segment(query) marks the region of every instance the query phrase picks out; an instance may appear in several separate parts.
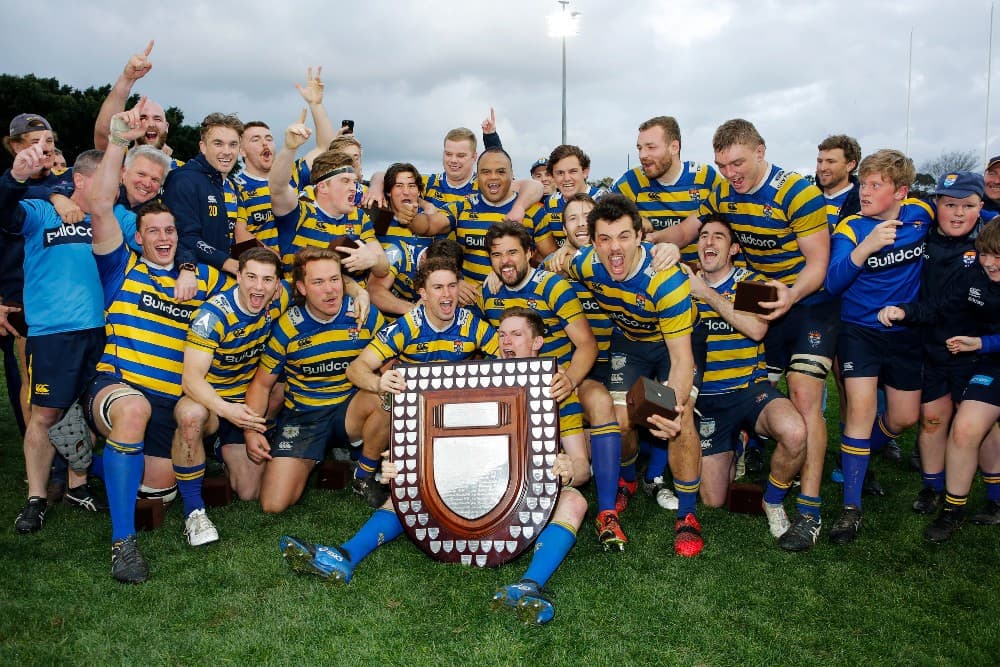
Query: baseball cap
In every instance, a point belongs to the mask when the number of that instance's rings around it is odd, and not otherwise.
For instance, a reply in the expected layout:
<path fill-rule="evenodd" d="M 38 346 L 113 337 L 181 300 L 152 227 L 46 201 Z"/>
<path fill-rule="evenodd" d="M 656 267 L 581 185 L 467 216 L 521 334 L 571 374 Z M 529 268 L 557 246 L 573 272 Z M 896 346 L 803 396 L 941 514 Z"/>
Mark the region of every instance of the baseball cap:
<path fill-rule="evenodd" d="M 995 165 L 995 164 L 1000 163 L 1000 155 L 999 155 L 991 157 L 987 163 L 986 169 L 988 170 Z"/>
<path fill-rule="evenodd" d="M 535 161 L 531 166 L 529 170 L 529 174 L 533 173 L 536 168 L 547 166 L 547 158 L 542 157 Z"/>
<path fill-rule="evenodd" d="M 35 131 L 47 130 L 51 131 L 52 127 L 47 120 L 38 114 L 22 113 L 12 119 L 9 126 L 9 136 L 14 137 Z"/>
<path fill-rule="evenodd" d="M 965 198 L 974 194 L 982 197 L 984 193 L 984 178 L 981 174 L 967 171 L 945 173 L 939 180 L 933 194 L 959 198 Z"/>

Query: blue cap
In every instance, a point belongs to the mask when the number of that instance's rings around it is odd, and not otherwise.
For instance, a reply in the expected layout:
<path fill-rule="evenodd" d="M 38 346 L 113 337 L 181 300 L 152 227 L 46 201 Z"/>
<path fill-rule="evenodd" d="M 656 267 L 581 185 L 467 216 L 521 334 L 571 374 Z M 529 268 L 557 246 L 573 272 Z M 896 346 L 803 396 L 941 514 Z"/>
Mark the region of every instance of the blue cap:
<path fill-rule="evenodd" d="M 47 130 L 51 132 L 52 128 L 48 121 L 40 115 L 27 113 L 22 113 L 12 119 L 9 126 L 9 136 L 15 137 L 35 131 Z"/>
<path fill-rule="evenodd" d="M 533 173 L 536 168 L 547 166 L 547 158 L 542 157 L 535 161 L 531 166 L 529 170 L 529 174 Z"/>
<path fill-rule="evenodd" d="M 983 175 L 974 172 L 963 171 L 944 174 L 939 180 L 933 194 L 952 197 L 961 199 L 975 194 L 983 197 L 985 188 Z"/>

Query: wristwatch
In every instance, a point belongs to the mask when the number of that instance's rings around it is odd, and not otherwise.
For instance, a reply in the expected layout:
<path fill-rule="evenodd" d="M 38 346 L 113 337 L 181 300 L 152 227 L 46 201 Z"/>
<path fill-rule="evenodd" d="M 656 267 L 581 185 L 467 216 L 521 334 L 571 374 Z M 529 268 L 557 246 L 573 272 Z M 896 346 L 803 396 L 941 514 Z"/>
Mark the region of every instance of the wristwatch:
<path fill-rule="evenodd" d="M 182 271 L 188 270 L 186 271 L 196 272 L 196 265 L 190 262 L 186 262 L 179 265 L 179 270 Z"/>

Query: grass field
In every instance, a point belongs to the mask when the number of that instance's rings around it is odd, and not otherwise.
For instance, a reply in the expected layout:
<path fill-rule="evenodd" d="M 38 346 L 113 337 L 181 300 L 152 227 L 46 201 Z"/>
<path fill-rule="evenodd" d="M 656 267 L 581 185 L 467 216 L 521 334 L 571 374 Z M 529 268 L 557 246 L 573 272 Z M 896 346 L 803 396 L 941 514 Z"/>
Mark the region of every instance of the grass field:
<path fill-rule="evenodd" d="M 641 496 L 623 517 L 631 543 L 623 555 L 600 552 L 588 519 L 571 554 L 549 584 L 556 593 L 556 621 L 544 628 L 523 627 L 513 614 L 492 611 L 487 602 L 496 587 L 519 579 L 527 558 L 491 571 L 433 563 L 404 538 L 377 551 L 359 567 L 350 586 L 340 587 L 291 573 L 276 549 L 282 532 L 317 541 L 338 543 L 349 537 L 371 512 L 348 492 L 310 491 L 302 502 L 282 516 L 265 516 L 254 503 L 239 503 L 210 511 L 223 539 L 198 551 L 185 544 L 180 506 L 172 507 L 161 529 L 140 535 L 140 546 L 151 567 L 151 580 L 142 586 L 125 587 L 110 579 L 110 520 L 60 506 L 50 509 L 44 531 L 34 536 L 15 536 L 11 525 L 24 500 L 22 449 L 4 398 L 0 416 L 0 569 L 0 664 L 392 664 L 425 665 L 478 664 L 832 665 L 837 664 L 996 665 L 1000 657 L 1000 529 L 967 525 L 947 545 L 933 546 L 919 535 L 927 520 L 908 509 L 920 481 L 904 464 L 874 463 L 889 496 L 865 500 L 865 523 L 857 544 L 836 549 L 825 540 L 809 554 L 788 554 L 776 548 L 763 518 L 702 509 L 706 551 L 690 561 L 672 555 L 672 516 Z M 840 488 L 830 483 L 824 489 L 824 522 L 827 529 L 839 513 Z M 970 501 L 975 508 L 984 501 L 978 481 Z"/>

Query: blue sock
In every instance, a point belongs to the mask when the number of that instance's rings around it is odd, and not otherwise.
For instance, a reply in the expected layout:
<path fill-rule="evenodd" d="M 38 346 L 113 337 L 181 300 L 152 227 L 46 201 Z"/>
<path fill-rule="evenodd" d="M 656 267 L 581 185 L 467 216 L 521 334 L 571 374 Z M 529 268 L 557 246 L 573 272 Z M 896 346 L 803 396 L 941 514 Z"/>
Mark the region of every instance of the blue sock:
<path fill-rule="evenodd" d="M 340 547 L 349 554 L 352 566 L 356 565 L 378 547 L 393 540 L 403 533 L 403 527 L 394 511 L 386 509 L 377 509 L 356 534 Z"/>
<path fill-rule="evenodd" d="M 985 484 L 987 499 L 993 502 L 1000 502 L 1000 472 L 988 472 L 980 469 L 981 476 Z"/>
<path fill-rule="evenodd" d="M 745 448 L 746 450 L 753 449 L 763 451 L 764 447 L 759 437 L 751 430 L 747 432 L 747 438 Z"/>
<path fill-rule="evenodd" d="M 144 459 L 142 454 L 144 443 L 129 444 L 125 443 L 117 443 L 108 438 L 103 458 L 106 488 L 112 523 L 112 543 L 135 534 L 135 513 L 136 497 L 141 484 L 144 468 Z"/>
<path fill-rule="evenodd" d="M 689 514 L 696 514 L 696 508 L 697 496 L 700 485 L 700 476 L 691 481 L 680 481 L 675 475 L 674 480 L 674 487 L 679 502 L 677 513 L 678 518 L 682 519 Z"/>
<path fill-rule="evenodd" d="M 88 473 L 104 481 L 104 467 L 103 450 L 99 452 L 97 451 L 93 452 L 92 462 Z"/>
<path fill-rule="evenodd" d="M 622 461 L 620 467 L 620 477 L 626 482 L 635 482 L 637 478 L 636 462 L 638 458 L 638 452 L 627 461 Z"/>
<path fill-rule="evenodd" d="M 934 473 L 922 473 L 923 486 L 931 489 L 938 493 L 944 492 L 945 475 L 944 471 Z"/>
<path fill-rule="evenodd" d="M 844 481 L 844 504 L 860 508 L 863 482 L 867 469 L 870 456 L 869 439 L 853 438 L 844 435 L 842 439 L 842 445 L 841 450 L 842 454 Z"/>
<path fill-rule="evenodd" d="M 796 508 L 800 514 L 811 516 L 817 519 L 820 519 L 821 498 L 808 496 L 800 493 L 796 500 Z"/>
<path fill-rule="evenodd" d="M 619 425 L 615 422 L 591 428 L 590 438 L 592 457 L 592 467 L 597 495 L 598 512 L 615 509 L 615 500 L 617 492 L 617 486 L 621 462 L 621 435 Z"/>
<path fill-rule="evenodd" d="M 649 455 L 651 445 L 648 441 L 644 439 L 639 439 L 639 455 Z"/>
<path fill-rule="evenodd" d="M 669 459 L 669 450 L 665 442 L 661 444 L 650 443 L 649 457 L 646 471 L 644 476 L 645 482 L 651 482 L 657 477 L 664 476 Z"/>
<path fill-rule="evenodd" d="M 203 461 L 203 463 L 188 467 L 174 465 L 173 469 L 178 485 L 178 489 L 183 501 L 185 517 L 189 516 L 193 511 L 206 509 L 202 494 L 202 488 L 206 465 Z"/>
<path fill-rule="evenodd" d="M 771 473 L 769 476 L 763 497 L 764 502 L 773 505 L 782 504 L 792 483 L 792 480 L 783 483 L 776 480 Z"/>
<path fill-rule="evenodd" d="M 576 540 L 575 532 L 569 527 L 563 524 L 551 522 L 540 534 L 535 545 L 533 555 L 528 568 L 523 578 L 533 580 L 541 587 L 545 585 L 562 562 Z"/>
<path fill-rule="evenodd" d="M 884 423 L 884 413 L 879 413 L 872 430 L 870 438 L 870 449 L 872 453 L 876 453 L 882 450 L 888 442 L 897 438 L 900 434 L 891 432 Z"/>
<path fill-rule="evenodd" d="M 359 453 L 357 460 L 358 464 L 354 472 L 354 477 L 357 479 L 364 479 L 372 476 L 377 467 L 378 462 L 365 456 L 364 454 Z"/>

